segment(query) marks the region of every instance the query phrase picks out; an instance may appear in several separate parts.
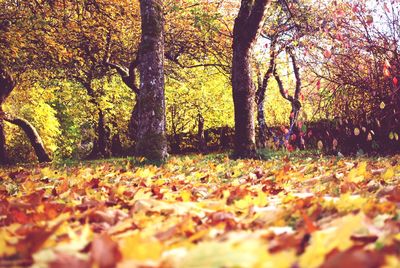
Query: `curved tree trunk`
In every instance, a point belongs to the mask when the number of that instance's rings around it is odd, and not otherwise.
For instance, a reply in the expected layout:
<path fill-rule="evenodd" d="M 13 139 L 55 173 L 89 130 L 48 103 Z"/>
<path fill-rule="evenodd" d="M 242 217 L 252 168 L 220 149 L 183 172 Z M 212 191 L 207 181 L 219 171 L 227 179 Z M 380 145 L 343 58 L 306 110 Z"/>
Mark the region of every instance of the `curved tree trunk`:
<path fill-rule="evenodd" d="M 268 69 L 262 78 L 260 72 L 258 75 L 258 86 L 256 94 L 257 116 L 259 131 L 259 144 L 261 148 L 265 148 L 268 135 L 271 135 L 271 131 L 269 130 L 265 120 L 264 103 L 265 103 L 266 93 L 270 77 L 271 77 L 275 69 L 275 64 L 276 54 L 275 50 L 276 42 L 276 38 L 272 38 L 270 49 L 270 60 Z"/>
<path fill-rule="evenodd" d="M 9 163 L 6 150 L 6 142 L 4 128 L 4 124 L 5 114 L 3 111 L 2 106 L 5 101 L 15 87 L 15 82 L 12 76 L 6 69 L 3 65 L 0 64 L 0 164 L 5 164 Z"/>
<path fill-rule="evenodd" d="M 125 66 L 109 62 L 107 59 L 106 64 L 111 68 L 115 69 L 120 76 L 123 82 L 135 93 L 136 97 L 136 102 L 132 110 L 130 119 L 128 127 L 129 135 L 132 141 L 137 141 L 138 121 L 138 109 L 137 100 L 139 93 L 139 89 L 136 84 L 136 70 L 139 64 L 139 55 L 137 55 L 136 59 L 131 62 L 129 68 L 125 67 Z"/>
<path fill-rule="evenodd" d="M 51 160 L 50 156 L 47 153 L 44 147 L 43 142 L 41 138 L 33 125 L 28 122 L 27 120 L 20 118 L 5 118 L 4 120 L 8 122 L 18 126 L 24 131 L 28 138 L 31 144 L 35 151 L 36 155 L 38 158 L 39 162 L 43 163 L 44 162 L 50 162 Z"/>
<path fill-rule="evenodd" d="M 275 79 L 278 85 L 279 90 L 282 97 L 290 102 L 292 108 L 290 116 L 290 122 L 289 131 L 285 138 L 288 142 L 293 133 L 296 134 L 296 142 L 299 148 L 304 148 L 304 142 L 303 137 L 300 137 L 300 131 L 298 128 L 296 123 L 302 106 L 300 100 L 299 100 L 301 92 L 301 80 L 299 68 L 297 64 L 296 58 L 292 50 L 288 47 L 287 51 L 292 61 L 293 68 L 296 81 L 295 92 L 293 96 L 287 94 L 284 89 L 283 83 L 275 69 L 274 72 Z"/>
<path fill-rule="evenodd" d="M 162 161 L 166 159 L 167 155 L 167 143 L 165 131 L 166 118 L 164 84 L 164 27 L 163 8 L 161 0 L 140 0 L 140 4 L 142 27 L 142 33 L 141 42 L 139 48 L 139 55 L 140 87 L 137 100 L 139 125 L 137 133 L 137 138 L 136 151 L 138 155 L 143 156 L 152 161 Z"/>
<path fill-rule="evenodd" d="M 241 158 L 252 158 L 256 157 L 255 131 L 254 114 L 255 88 L 253 82 L 251 61 L 254 42 L 259 33 L 266 8 L 270 1 L 268 0 L 242 0 L 238 16 L 235 20 L 233 35 L 233 50 L 232 73 L 232 84 L 235 115 L 235 136 L 234 157 Z"/>

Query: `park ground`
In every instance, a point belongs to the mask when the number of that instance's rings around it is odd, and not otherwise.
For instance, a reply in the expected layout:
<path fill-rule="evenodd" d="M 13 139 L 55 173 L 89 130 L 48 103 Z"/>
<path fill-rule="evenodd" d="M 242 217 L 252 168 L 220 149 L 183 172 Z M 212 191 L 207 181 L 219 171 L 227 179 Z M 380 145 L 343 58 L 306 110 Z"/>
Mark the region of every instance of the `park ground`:
<path fill-rule="evenodd" d="M 231 160 L 227 154 L 172 156 L 165 164 L 158 166 L 149 164 L 140 159 L 119 159 L 85 162 L 67 162 L 42 165 L 17 166 L 0 169 L 0 266 L 71 267 L 282 267 L 400 267 L 400 155 L 385 157 L 363 157 L 351 158 L 320 155 L 316 152 L 265 154 L 265 160 Z"/>

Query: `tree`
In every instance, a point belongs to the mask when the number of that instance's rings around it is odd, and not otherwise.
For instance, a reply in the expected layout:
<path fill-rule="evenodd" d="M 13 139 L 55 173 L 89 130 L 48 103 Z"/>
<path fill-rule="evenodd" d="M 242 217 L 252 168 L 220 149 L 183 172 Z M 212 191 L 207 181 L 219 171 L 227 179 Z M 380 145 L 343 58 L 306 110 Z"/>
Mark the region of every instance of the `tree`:
<path fill-rule="evenodd" d="M 230 36 L 225 32 L 223 33 L 224 24 L 220 21 L 222 17 L 219 11 L 219 7 L 218 3 L 212 3 L 202 0 L 203 1 L 186 0 L 182 1 L 164 0 L 165 32 L 165 57 L 166 63 L 164 67 L 165 75 L 174 80 L 183 81 L 182 70 L 189 70 L 193 73 L 193 69 L 206 67 L 215 68 L 224 74 L 229 75 L 229 66 L 230 50 L 228 49 L 230 41 Z M 136 22 L 132 18 L 125 24 L 133 24 L 128 30 L 134 38 L 130 38 L 128 42 L 123 42 L 125 32 L 117 38 L 114 28 L 110 33 L 113 38 L 109 48 L 109 55 L 105 63 L 110 67 L 116 70 L 126 85 L 131 89 L 136 97 L 139 92 L 139 88 L 137 78 L 137 70 L 139 65 L 139 61 L 137 45 L 132 45 L 132 39 L 139 38 Z M 134 142 L 137 138 L 138 118 L 137 104 L 136 102 L 131 115 L 129 127 L 130 137 Z"/>
<path fill-rule="evenodd" d="M 277 56 L 276 47 L 276 38 L 274 37 L 271 41 L 270 52 L 270 56 L 269 65 L 267 70 L 262 77 L 260 70 L 258 70 L 257 88 L 255 101 L 257 106 L 258 136 L 259 145 L 262 149 L 266 147 L 267 136 L 270 132 L 266 123 L 265 118 L 265 113 L 264 109 L 266 93 L 269 82 L 270 77 L 272 76 L 275 71 L 276 65 L 275 61 Z M 257 68 L 260 69 L 260 67 Z"/>
<path fill-rule="evenodd" d="M 254 114 L 254 110 L 255 90 L 253 82 L 251 61 L 254 42 L 259 33 L 264 16 L 265 11 L 270 1 L 266 0 L 257 0 L 253 1 L 247 0 L 242 0 L 239 12 L 234 24 L 233 39 L 232 81 L 232 86 L 234 103 L 235 117 L 235 138 L 234 157 L 243 158 L 249 158 L 256 157 L 255 133 Z"/>
<path fill-rule="evenodd" d="M 4 102 L 11 93 L 15 86 L 15 82 L 13 78 L 9 72 L 4 67 L 0 65 L 0 164 L 4 164 L 8 162 L 7 160 L 6 145 L 6 140 L 4 128 L 4 124 L 5 114 L 2 107 Z"/>
<path fill-rule="evenodd" d="M 90 103 L 95 109 L 93 126 L 95 134 L 93 138 L 93 146 L 88 158 L 110 157 L 111 153 L 111 140 L 110 125 L 115 125 L 115 122 L 111 122 L 101 102 L 101 100 L 105 95 L 102 79 L 111 75 L 108 68 L 111 46 L 113 46 L 113 51 L 123 53 L 120 49 L 114 47 L 122 48 L 125 40 L 132 37 L 122 25 L 128 24 L 133 20 L 135 7 L 138 6 L 130 1 L 122 1 L 114 2 L 99 0 L 91 3 L 76 3 L 76 1 L 61 1 L 56 3 L 58 8 L 50 10 L 46 17 L 53 17 L 53 29 L 58 29 L 57 31 L 53 31 L 51 35 L 56 37 L 57 43 L 56 52 L 59 56 L 59 60 L 55 62 L 52 66 L 59 73 L 61 77 L 78 82 L 86 93 L 90 98 Z M 135 32 L 132 36 L 137 36 Z M 116 136 L 114 140 L 119 140 Z"/>
<path fill-rule="evenodd" d="M 295 87 L 294 94 L 290 95 L 284 88 L 283 83 L 275 69 L 273 73 L 277 82 L 281 96 L 285 99 L 290 102 L 291 106 L 291 111 L 289 121 L 290 122 L 288 132 L 285 137 L 285 141 L 288 142 L 292 135 L 295 134 L 296 139 L 301 142 L 298 143 L 299 147 L 303 146 L 302 138 L 296 124 L 299 114 L 300 110 L 302 106 L 300 100 L 301 88 L 302 88 L 301 84 L 301 80 L 299 68 L 296 58 L 291 48 L 286 49 L 290 57 L 292 62 L 293 70 L 296 82 Z"/>
<path fill-rule="evenodd" d="M 41 29 L 35 29 L 42 21 L 40 16 L 36 12 L 38 7 L 36 4 L 18 3 L 4 1 L 0 3 L 0 16 L 1 20 L 0 27 L 0 48 L 2 52 L 0 56 L 0 158 L 0 163 L 8 163 L 7 157 L 5 140 L 4 121 L 8 121 L 17 124 L 26 134 L 35 150 L 39 161 L 44 162 L 50 161 L 50 157 L 46 152 L 40 137 L 34 126 L 25 120 L 6 114 L 3 110 L 3 105 L 12 92 L 17 86 L 17 78 L 23 74 L 34 69 L 39 69 L 48 58 L 47 52 L 41 57 L 33 57 L 39 47 L 46 47 L 48 44 L 48 40 L 37 36 L 41 34 Z"/>
<path fill-rule="evenodd" d="M 140 3 L 142 27 L 142 35 L 138 53 L 139 57 L 140 87 L 137 101 L 138 105 L 138 115 L 139 123 L 136 149 L 138 154 L 145 157 L 150 160 L 159 161 L 165 160 L 167 156 L 167 143 L 165 130 L 166 126 L 164 82 L 164 29 L 163 6 L 161 0 L 141 0 Z"/>
<path fill-rule="evenodd" d="M 400 4 L 393 1 L 384 0 L 380 1 L 345 2 L 330 6 L 321 17 L 321 29 L 318 34 L 308 37 L 309 47 L 308 56 L 302 61 L 310 71 L 309 77 L 314 81 L 318 112 L 331 119 L 336 118 L 342 135 L 336 135 L 335 142 L 343 153 L 347 153 L 355 149 L 369 150 L 378 148 L 388 152 L 395 151 L 399 146 L 398 140 L 400 129 L 398 108 L 400 104 L 399 84 L 400 70 L 399 58 L 400 53 L 398 32 L 400 28 L 399 17 Z"/>

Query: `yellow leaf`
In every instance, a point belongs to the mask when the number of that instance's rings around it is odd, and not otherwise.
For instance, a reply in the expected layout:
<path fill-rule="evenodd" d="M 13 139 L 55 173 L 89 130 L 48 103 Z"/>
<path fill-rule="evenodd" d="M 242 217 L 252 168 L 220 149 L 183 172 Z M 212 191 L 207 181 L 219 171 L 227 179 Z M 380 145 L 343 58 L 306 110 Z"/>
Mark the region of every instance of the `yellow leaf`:
<path fill-rule="evenodd" d="M 341 251 L 345 250 L 349 248 L 354 244 L 351 239 L 351 236 L 358 230 L 359 230 L 362 223 L 364 217 L 362 213 L 357 215 L 349 215 L 337 220 L 333 222 L 333 226 L 330 228 L 314 232 L 311 237 L 310 243 L 306 249 L 305 253 L 300 257 L 300 267 L 309 268 L 315 268 L 321 266 L 323 263 L 327 254 L 333 250 L 337 249 Z"/>
<path fill-rule="evenodd" d="M 400 233 L 397 234 L 397 236 L 396 234 L 394 238 L 398 241 L 400 241 Z"/>
<path fill-rule="evenodd" d="M 2 228 L 1 230 L 0 228 L 0 257 L 3 257 L 10 256 L 16 253 L 16 249 L 14 246 L 10 245 L 10 242 L 15 242 L 16 238 L 11 235 L 7 230 Z"/>
<path fill-rule="evenodd" d="M 142 188 L 140 189 L 135 193 L 134 198 L 135 200 L 150 199 L 152 195 L 152 194 L 148 189 Z"/>
<path fill-rule="evenodd" d="M 391 167 L 387 169 L 382 175 L 382 179 L 386 182 L 387 182 L 391 181 L 395 174 L 394 169 Z"/>
<path fill-rule="evenodd" d="M 364 198 L 358 195 L 352 195 L 349 193 L 340 196 L 340 198 L 334 203 L 336 208 L 339 212 L 347 212 L 357 210 L 363 208 L 363 206 L 367 203 L 367 199 Z"/>
<path fill-rule="evenodd" d="M 119 244 L 122 255 L 124 260 L 129 260 L 129 259 L 141 261 L 146 260 L 158 260 L 161 256 L 163 249 L 162 244 L 158 240 L 150 238 L 144 238 L 139 234 L 135 234 L 124 238 L 121 240 Z"/>
<path fill-rule="evenodd" d="M 394 255 L 387 255 L 385 259 L 385 264 L 381 267 L 384 268 L 399 268 L 400 266 L 400 258 L 398 256 Z"/>
<path fill-rule="evenodd" d="M 385 103 L 383 102 L 381 102 L 380 106 L 380 110 L 381 108 L 383 110 L 385 107 Z"/>
<path fill-rule="evenodd" d="M 184 191 L 181 191 L 180 196 L 182 198 L 183 202 L 190 202 L 191 200 L 191 192 L 186 190 L 182 190 Z"/>
<path fill-rule="evenodd" d="M 366 163 L 365 161 L 358 164 L 357 168 L 355 168 L 351 169 L 347 177 L 348 182 L 359 183 L 361 182 L 370 175 L 368 174 L 367 169 L 367 161 Z"/>
<path fill-rule="evenodd" d="M 244 210 L 250 207 L 253 203 L 253 199 L 248 195 L 246 195 L 243 199 L 235 201 L 234 204 L 236 208 L 240 210 Z"/>

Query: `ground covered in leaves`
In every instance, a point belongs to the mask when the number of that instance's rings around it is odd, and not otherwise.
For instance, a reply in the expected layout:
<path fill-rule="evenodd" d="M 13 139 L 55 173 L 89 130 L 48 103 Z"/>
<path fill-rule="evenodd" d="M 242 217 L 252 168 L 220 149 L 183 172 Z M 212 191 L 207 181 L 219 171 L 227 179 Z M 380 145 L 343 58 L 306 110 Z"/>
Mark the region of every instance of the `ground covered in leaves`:
<path fill-rule="evenodd" d="M 6 168 L 0 171 L 0 266 L 71 267 L 299 267 L 400 267 L 400 156 L 384 158 L 347 158 L 323 157 L 316 155 L 278 156 L 266 161 L 250 160 L 231 160 L 224 155 L 173 157 L 162 167 L 141 164 L 135 160 L 121 160 L 80 164 Z"/>

